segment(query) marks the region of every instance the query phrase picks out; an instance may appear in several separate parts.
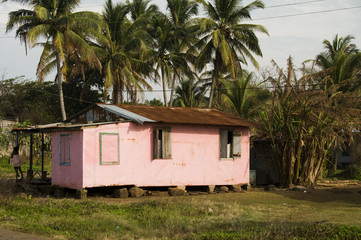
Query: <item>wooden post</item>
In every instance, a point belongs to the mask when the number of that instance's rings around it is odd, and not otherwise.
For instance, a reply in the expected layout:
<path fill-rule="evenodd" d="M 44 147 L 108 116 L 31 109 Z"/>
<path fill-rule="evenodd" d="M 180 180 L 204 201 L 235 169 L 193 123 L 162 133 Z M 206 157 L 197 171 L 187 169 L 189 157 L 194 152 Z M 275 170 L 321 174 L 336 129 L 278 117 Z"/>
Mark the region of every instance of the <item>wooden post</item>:
<path fill-rule="evenodd" d="M 44 180 L 45 181 L 47 176 L 47 172 L 45 171 L 44 170 L 44 152 L 45 148 L 44 137 L 44 133 L 40 133 L 42 134 L 42 139 L 41 154 L 41 164 L 42 162 L 41 171 L 41 176 L 42 180 Z"/>
<path fill-rule="evenodd" d="M 29 169 L 27 173 L 27 177 L 29 181 L 32 181 L 33 177 L 33 133 L 31 133 L 30 136 L 30 158 Z"/>

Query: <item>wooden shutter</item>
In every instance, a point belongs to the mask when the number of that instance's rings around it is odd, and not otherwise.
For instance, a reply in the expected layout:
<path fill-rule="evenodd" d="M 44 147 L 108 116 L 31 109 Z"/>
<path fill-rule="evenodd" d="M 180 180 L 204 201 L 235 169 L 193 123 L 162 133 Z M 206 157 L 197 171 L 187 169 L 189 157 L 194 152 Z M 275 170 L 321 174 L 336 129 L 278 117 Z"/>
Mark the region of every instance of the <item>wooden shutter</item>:
<path fill-rule="evenodd" d="M 220 130 L 220 158 L 227 158 L 227 147 L 228 131 L 226 130 Z"/>
<path fill-rule="evenodd" d="M 159 133 L 158 129 L 153 129 L 153 159 L 157 159 L 159 154 L 158 151 L 158 133 Z"/>
<path fill-rule="evenodd" d="M 60 165 L 70 165 L 70 144 L 71 138 L 69 134 L 60 134 L 59 141 L 59 161 Z"/>
<path fill-rule="evenodd" d="M 233 135 L 233 157 L 240 157 L 241 155 L 241 148 L 242 144 L 241 139 L 242 135 L 241 132 L 234 132 Z"/>
<path fill-rule="evenodd" d="M 163 156 L 164 159 L 171 159 L 172 157 L 172 144 L 171 133 L 171 129 L 169 128 L 165 129 L 161 129 L 163 130 L 163 144 L 162 148 Z"/>

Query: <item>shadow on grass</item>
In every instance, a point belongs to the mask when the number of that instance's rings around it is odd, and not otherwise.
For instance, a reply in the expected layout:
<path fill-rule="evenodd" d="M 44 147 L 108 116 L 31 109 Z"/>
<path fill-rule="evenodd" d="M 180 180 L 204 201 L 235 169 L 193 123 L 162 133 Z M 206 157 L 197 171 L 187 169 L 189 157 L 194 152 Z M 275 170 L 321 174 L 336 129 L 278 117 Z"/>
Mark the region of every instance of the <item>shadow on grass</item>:
<path fill-rule="evenodd" d="M 349 186 L 340 185 L 316 187 L 315 189 L 296 190 L 277 190 L 273 193 L 279 194 L 285 197 L 297 200 L 302 200 L 316 202 L 339 202 L 355 204 L 361 204 L 361 184 L 357 185 Z"/>

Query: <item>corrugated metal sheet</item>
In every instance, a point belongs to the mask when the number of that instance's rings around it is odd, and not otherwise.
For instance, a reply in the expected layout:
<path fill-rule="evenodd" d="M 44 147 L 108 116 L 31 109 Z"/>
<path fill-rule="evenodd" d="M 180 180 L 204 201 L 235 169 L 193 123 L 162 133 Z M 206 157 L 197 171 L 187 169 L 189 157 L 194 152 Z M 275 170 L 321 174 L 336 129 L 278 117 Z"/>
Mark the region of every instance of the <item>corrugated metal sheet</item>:
<path fill-rule="evenodd" d="M 185 108 L 175 107 L 165 107 L 138 105 L 118 105 L 96 104 L 100 106 L 105 109 L 109 109 L 116 110 L 119 114 L 121 113 L 125 119 L 132 120 L 136 119 L 142 122 L 174 123 L 181 124 L 196 124 L 209 125 L 232 126 L 243 126 L 250 127 L 255 125 L 251 122 L 223 112 L 216 109 Z"/>
<path fill-rule="evenodd" d="M 97 105 L 110 112 L 120 117 L 125 118 L 125 119 L 134 121 L 138 123 L 142 124 L 145 122 L 154 122 L 153 120 L 142 116 L 131 111 L 129 111 L 123 108 L 121 108 L 115 105 L 101 104 L 97 104 Z"/>

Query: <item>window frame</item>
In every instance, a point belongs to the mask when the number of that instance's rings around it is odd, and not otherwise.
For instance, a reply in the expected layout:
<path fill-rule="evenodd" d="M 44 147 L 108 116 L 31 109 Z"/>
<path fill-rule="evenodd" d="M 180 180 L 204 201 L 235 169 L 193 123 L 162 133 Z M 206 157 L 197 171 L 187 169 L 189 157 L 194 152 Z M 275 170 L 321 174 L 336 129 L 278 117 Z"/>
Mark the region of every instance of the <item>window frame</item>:
<path fill-rule="evenodd" d="M 59 137 L 59 166 L 70 166 L 71 164 L 71 134 L 67 133 L 68 134 L 60 134 Z M 69 155 L 68 162 L 63 162 L 63 163 L 61 162 L 62 150 L 61 145 L 62 147 L 61 141 L 62 137 L 68 137 L 69 147 Z"/>
<path fill-rule="evenodd" d="M 219 159 L 222 160 L 233 160 L 237 158 L 241 158 L 242 138 L 242 132 L 239 130 L 232 129 L 228 128 L 223 128 L 219 129 Z M 231 139 L 230 148 L 229 150 L 227 146 L 229 143 L 229 139 Z M 223 157 L 224 155 L 222 151 L 225 151 L 226 157 Z M 228 135 L 231 133 L 231 136 Z M 225 135 L 224 133 L 226 133 L 226 137 Z"/>
<path fill-rule="evenodd" d="M 152 159 L 155 160 L 168 160 L 172 159 L 172 131 L 171 127 L 153 127 L 152 134 L 152 145 L 153 149 L 152 154 Z M 158 142 L 159 144 L 159 131 L 162 131 L 161 148 L 161 154 L 159 151 L 159 147 Z"/>
<path fill-rule="evenodd" d="M 100 165 L 119 165 L 120 163 L 120 152 L 119 141 L 120 143 L 119 137 L 119 133 L 99 132 L 99 161 Z M 105 135 L 116 135 L 117 137 L 117 162 L 103 162 L 102 159 L 102 140 L 102 136 L 104 136 Z"/>

